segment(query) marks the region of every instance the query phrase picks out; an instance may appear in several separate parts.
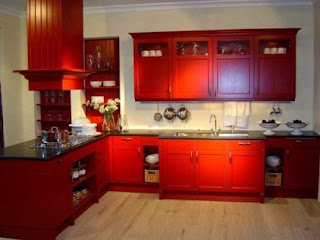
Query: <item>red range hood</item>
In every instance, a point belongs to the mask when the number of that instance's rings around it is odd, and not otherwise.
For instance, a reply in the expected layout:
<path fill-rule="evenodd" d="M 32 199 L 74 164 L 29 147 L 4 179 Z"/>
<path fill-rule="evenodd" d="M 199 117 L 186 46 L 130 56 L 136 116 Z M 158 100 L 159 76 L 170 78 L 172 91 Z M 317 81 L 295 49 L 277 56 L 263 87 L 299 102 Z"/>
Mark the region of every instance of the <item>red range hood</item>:
<path fill-rule="evenodd" d="M 16 70 L 13 72 L 20 72 L 29 82 L 29 90 L 64 90 L 79 89 L 83 88 L 83 79 L 90 75 L 90 71 L 83 70 L 83 0 L 27 0 L 27 21 L 28 43 L 28 70 Z"/>

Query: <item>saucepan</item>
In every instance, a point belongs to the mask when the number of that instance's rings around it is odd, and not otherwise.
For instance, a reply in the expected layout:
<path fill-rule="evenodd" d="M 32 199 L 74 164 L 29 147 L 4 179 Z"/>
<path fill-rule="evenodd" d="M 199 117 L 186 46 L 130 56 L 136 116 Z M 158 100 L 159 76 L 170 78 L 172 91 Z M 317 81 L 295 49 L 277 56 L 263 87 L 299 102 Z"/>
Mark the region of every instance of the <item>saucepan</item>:
<path fill-rule="evenodd" d="M 173 121 L 176 117 L 176 113 L 174 108 L 170 106 L 166 108 L 163 115 L 164 115 L 164 117 L 168 120 Z"/>

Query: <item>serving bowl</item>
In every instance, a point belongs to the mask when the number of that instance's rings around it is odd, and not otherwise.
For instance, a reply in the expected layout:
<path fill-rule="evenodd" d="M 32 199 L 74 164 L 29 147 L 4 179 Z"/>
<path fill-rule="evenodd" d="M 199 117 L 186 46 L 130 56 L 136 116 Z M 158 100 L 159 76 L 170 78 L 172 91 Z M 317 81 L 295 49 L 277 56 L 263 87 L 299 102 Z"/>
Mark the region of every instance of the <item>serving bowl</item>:
<path fill-rule="evenodd" d="M 105 80 L 107 81 L 103 81 L 103 86 L 109 87 L 116 86 L 116 81 L 114 80 Z"/>
<path fill-rule="evenodd" d="M 145 159 L 146 161 L 147 162 L 151 164 L 154 164 L 159 162 L 159 154 L 157 153 L 153 154 L 148 155 Z"/>
<path fill-rule="evenodd" d="M 261 127 L 266 129 L 267 130 L 262 133 L 265 135 L 273 135 L 276 133 L 272 131 L 272 129 L 277 128 L 279 126 L 280 126 L 281 123 L 279 122 L 271 123 L 267 123 L 261 122 L 259 123 L 258 123 Z"/>
<path fill-rule="evenodd" d="M 90 84 L 91 87 L 101 87 L 102 85 L 102 81 L 91 81 Z"/>
<path fill-rule="evenodd" d="M 281 157 L 275 156 L 267 156 L 266 159 L 266 164 L 270 167 L 276 167 L 280 166 L 281 163 L 280 158 Z"/>
<path fill-rule="evenodd" d="M 308 123 L 304 123 L 304 122 L 299 123 L 287 122 L 286 125 L 290 128 L 294 129 L 291 133 L 291 135 L 301 135 L 304 133 L 300 131 L 300 129 L 305 127 L 309 124 Z"/>

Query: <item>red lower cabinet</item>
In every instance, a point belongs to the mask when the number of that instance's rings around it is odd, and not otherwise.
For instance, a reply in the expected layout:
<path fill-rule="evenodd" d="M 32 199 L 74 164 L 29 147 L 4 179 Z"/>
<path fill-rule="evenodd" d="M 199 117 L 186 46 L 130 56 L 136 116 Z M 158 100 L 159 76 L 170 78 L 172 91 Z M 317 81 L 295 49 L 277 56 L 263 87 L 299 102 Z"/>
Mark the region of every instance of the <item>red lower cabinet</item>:
<path fill-rule="evenodd" d="M 202 199 L 225 199 L 258 201 L 263 202 L 264 196 L 264 152 L 265 146 L 264 141 L 235 141 L 213 140 L 162 140 L 161 150 L 160 179 L 160 198 L 174 197 Z"/>

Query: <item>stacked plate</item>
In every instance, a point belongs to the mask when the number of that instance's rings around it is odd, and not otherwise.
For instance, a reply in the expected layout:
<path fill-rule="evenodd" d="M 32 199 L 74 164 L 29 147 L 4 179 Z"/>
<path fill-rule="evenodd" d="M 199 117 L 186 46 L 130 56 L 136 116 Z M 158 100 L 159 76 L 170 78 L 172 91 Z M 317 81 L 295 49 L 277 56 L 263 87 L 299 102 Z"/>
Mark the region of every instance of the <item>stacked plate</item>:
<path fill-rule="evenodd" d="M 147 162 L 151 164 L 154 164 L 159 162 L 159 154 L 157 153 L 153 154 L 148 155 L 145 159 L 146 161 Z"/>

